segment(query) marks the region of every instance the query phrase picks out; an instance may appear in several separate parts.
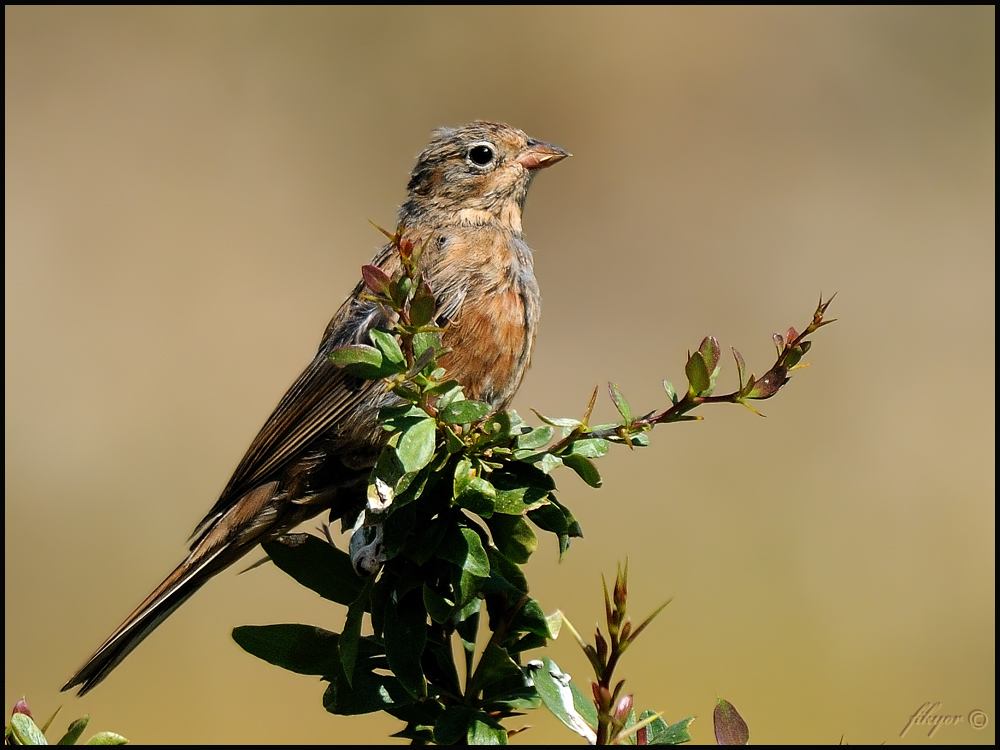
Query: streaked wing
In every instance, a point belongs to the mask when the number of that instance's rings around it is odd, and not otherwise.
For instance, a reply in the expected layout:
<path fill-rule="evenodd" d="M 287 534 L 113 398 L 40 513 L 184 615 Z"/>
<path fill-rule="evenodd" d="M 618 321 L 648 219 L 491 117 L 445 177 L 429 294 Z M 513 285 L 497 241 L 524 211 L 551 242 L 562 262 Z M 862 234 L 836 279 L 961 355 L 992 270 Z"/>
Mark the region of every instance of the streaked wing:
<path fill-rule="evenodd" d="M 379 381 L 360 382 L 330 362 L 327 355 L 333 348 L 350 343 L 370 343 L 367 332 L 383 319 L 375 303 L 357 304 L 363 287 L 360 283 L 331 321 L 326 331 L 318 353 L 286 393 L 253 441 L 219 499 L 191 536 L 197 537 L 218 517 L 224 513 L 248 491 L 271 478 L 320 436 L 336 430 L 337 426 L 349 418 L 361 403 L 372 398 L 372 391 L 383 387 Z M 390 245 L 381 249 L 372 262 L 392 274 L 398 263 Z"/>

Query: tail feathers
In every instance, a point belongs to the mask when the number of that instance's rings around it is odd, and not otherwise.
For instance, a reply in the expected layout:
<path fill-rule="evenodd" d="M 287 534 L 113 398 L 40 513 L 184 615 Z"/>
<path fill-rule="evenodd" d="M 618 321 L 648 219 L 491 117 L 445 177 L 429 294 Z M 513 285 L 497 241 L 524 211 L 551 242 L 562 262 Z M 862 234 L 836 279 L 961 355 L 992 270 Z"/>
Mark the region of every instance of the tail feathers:
<path fill-rule="evenodd" d="M 323 509 L 324 505 L 285 503 L 281 506 L 275 502 L 279 482 L 273 481 L 255 488 L 243 496 L 220 516 L 211 518 L 207 528 L 201 529 L 189 555 L 146 599 L 104 643 L 88 661 L 63 687 L 63 692 L 80 685 L 80 695 L 87 693 L 97 685 L 163 621 L 215 575 L 236 561 L 257 544 L 274 538 L 292 526 L 315 515 Z"/>
<path fill-rule="evenodd" d="M 79 695 L 84 695 L 97 685 L 151 633 L 161 623 L 209 580 L 218 569 L 205 570 L 217 555 L 212 555 L 203 560 L 194 560 L 196 552 L 192 554 L 165 579 L 105 642 L 60 690 L 65 691 L 80 685 Z"/>

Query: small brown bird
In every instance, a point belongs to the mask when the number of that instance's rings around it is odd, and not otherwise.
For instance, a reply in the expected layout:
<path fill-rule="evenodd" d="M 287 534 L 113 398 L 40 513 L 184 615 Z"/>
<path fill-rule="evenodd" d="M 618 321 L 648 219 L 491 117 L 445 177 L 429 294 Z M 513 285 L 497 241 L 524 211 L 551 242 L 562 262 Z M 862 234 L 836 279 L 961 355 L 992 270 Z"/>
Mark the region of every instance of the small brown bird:
<path fill-rule="evenodd" d="M 502 410 L 509 404 L 529 365 L 540 309 L 540 295 L 533 271 L 532 252 L 522 238 L 521 214 L 529 186 L 537 171 L 570 156 L 564 149 L 526 137 L 524 132 L 503 124 L 477 121 L 455 129 L 441 129 L 418 158 L 409 181 L 407 202 L 400 208 L 397 227 L 410 239 L 428 241 L 420 260 L 421 271 L 437 298 L 437 323 L 444 328 L 443 345 L 452 349 L 440 362 L 463 385 L 468 396 Z M 328 356 L 334 348 L 353 343 L 370 343 L 368 331 L 387 322 L 379 305 L 362 298 L 363 284 L 359 283 L 328 325 L 316 356 L 287 392 L 252 443 L 218 501 L 193 532 L 189 555 L 136 609 L 62 689 L 80 686 L 81 696 L 99 683 L 157 626 L 211 578 L 261 543 L 273 540 L 301 522 L 329 509 L 332 519 L 350 514 L 362 505 L 368 476 L 387 435 L 377 424 L 378 410 L 392 399 L 381 381 L 359 382 L 331 363 Z M 391 275 L 400 266 L 397 254 L 387 244 L 371 262 Z"/>

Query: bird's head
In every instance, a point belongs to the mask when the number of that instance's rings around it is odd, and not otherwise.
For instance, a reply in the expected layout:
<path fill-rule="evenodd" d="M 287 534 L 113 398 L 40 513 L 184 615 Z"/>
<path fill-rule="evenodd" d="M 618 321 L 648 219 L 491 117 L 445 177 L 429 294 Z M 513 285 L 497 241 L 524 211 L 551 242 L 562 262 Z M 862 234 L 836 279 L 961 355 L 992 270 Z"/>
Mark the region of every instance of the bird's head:
<path fill-rule="evenodd" d="M 409 199 L 401 209 L 400 219 L 433 218 L 442 223 L 481 224 L 498 220 L 519 234 L 521 230 L 521 213 L 530 183 L 538 170 L 553 165 L 571 154 L 562 148 L 530 138 L 522 131 L 507 125 L 483 121 L 476 121 L 460 127 L 438 129 L 432 141 L 419 156 L 408 185 Z"/>

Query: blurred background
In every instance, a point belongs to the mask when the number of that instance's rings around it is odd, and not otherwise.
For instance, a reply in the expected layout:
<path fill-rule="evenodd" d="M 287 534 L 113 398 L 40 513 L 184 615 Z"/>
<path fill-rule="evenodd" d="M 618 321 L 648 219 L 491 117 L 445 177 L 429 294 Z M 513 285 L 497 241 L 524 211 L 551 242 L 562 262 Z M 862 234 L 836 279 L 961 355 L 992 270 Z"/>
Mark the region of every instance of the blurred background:
<path fill-rule="evenodd" d="M 756 743 L 995 742 L 995 9 L 767 9 L 67 9 L 7 7 L 5 11 L 5 707 L 24 695 L 42 721 L 60 704 L 59 728 L 81 714 L 140 743 L 383 742 L 403 725 L 383 715 L 341 719 L 324 713 L 318 681 L 280 671 L 241 652 L 228 635 L 237 624 L 305 621 L 339 631 L 344 615 L 267 565 L 243 576 L 225 572 L 178 612 L 84 700 L 57 693 L 65 679 L 184 555 L 186 538 L 222 489 L 258 428 L 314 352 L 325 325 L 382 239 L 368 221 L 391 227 L 414 159 L 436 127 L 481 118 L 506 121 L 576 154 L 534 182 L 524 221 L 545 303 L 533 366 L 514 404 L 521 414 L 581 415 L 595 385 L 616 381 L 638 412 L 664 406 L 663 377 L 682 384 L 685 353 L 712 333 L 759 374 L 773 361 L 772 332 L 806 326 L 820 294 L 839 293 L 803 371 L 757 416 L 736 407 L 704 408 L 705 421 L 658 428 L 644 451 L 617 450 L 600 462 L 605 487 L 593 491 L 570 473 L 555 478 L 586 533 L 559 564 L 555 542 L 546 537 L 528 570 L 544 610 L 562 609 L 585 634 L 603 615 L 600 579 L 628 557 L 633 620 L 674 598 L 620 666 L 639 707 L 660 710 L 670 722 L 695 714 L 694 740 L 712 743 L 711 715 L 717 695 L 739 708 Z M 963 720 L 928 737 L 926 727 L 899 734 L 926 701 Z M 571 742 L 575 738 L 541 710 L 515 742 Z M 588 670 L 577 645 L 563 637 L 547 653 L 583 682 Z M 975 708 L 987 713 L 989 726 L 975 731 L 966 719 Z M 732 389 L 736 370 L 726 358 L 719 386 Z M 613 418 L 603 394 L 597 417 Z"/>

